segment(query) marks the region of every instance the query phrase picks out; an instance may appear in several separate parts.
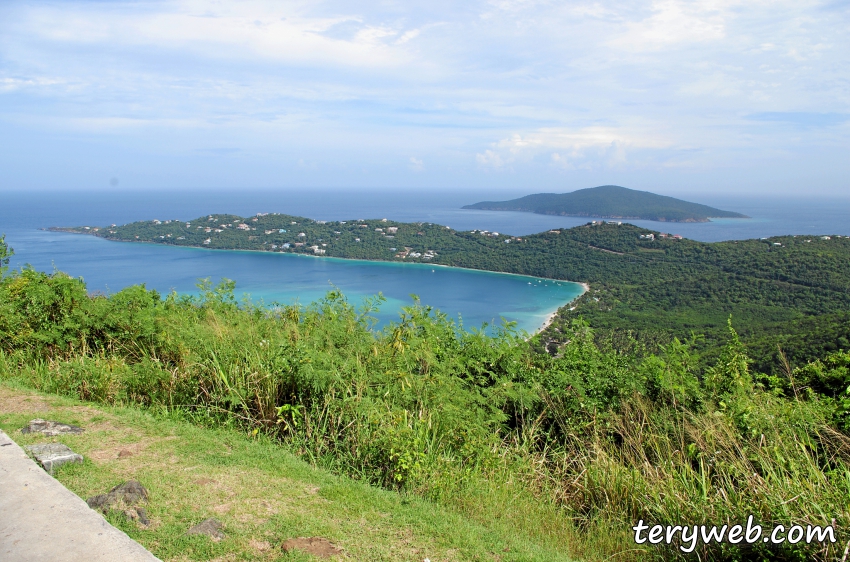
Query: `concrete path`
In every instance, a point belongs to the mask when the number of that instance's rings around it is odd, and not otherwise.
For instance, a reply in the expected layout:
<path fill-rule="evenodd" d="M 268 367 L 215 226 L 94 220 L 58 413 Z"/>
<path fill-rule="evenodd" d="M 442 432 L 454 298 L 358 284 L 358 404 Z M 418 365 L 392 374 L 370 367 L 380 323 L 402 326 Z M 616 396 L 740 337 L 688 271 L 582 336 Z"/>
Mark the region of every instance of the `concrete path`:
<path fill-rule="evenodd" d="M 112 526 L 97 512 L 89 508 L 83 500 L 68 490 L 29 458 L 22 449 L 0 429 L 0 560 L 11 562 L 90 562 L 100 561 L 109 562 L 155 562 L 159 560 L 124 533 Z"/>

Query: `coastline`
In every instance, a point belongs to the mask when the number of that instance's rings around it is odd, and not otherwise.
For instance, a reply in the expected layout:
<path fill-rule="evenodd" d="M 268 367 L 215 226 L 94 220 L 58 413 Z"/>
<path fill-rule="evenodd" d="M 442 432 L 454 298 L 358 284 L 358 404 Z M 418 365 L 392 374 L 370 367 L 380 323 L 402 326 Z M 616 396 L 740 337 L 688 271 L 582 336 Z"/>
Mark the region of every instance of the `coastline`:
<path fill-rule="evenodd" d="M 536 335 L 549 326 L 557 315 L 559 310 L 578 299 L 590 289 L 588 283 L 556 278 L 537 276 L 528 274 L 489 270 L 443 264 L 420 262 L 408 262 L 386 259 L 373 259 L 353 258 L 290 252 L 276 252 L 263 250 L 214 248 L 192 245 L 180 245 L 148 241 L 124 240 L 116 240 L 100 236 L 94 233 L 76 231 L 59 227 L 49 227 L 41 230 L 67 234 L 86 235 L 109 242 L 129 243 L 152 246 L 205 251 L 262 254 L 281 256 L 288 256 L 292 258 L 312 258 L 352 263 L 358 263 L 378 266 L 389 265 L 411 267 L 425 269 L 438 267 L 448 269 L 454 269 L 483 274 L 496 274 L 532 280 L 566 283 L 579 286 L 582 290 L 570 299 L 561 303 L 553 310 L 546 314 L 543 324 L 538 329 L 530 329 L 533 324 L 529 327 L 529 337 Z"/>
<path fill-rule="evenodd" d="M 572 282 L 581 286 L 583 290 L 580 294 L 573 299 L 562 305 L 548 315 L 542 325 L 534 332 L 530 335 L 533 336 L 539 334 L 549 327 L 557 316 L 559 311 L 565 306 L 576 300 L 590 290 L 590 287 L 588 283 L 580 282 Z"/>
<path fill-rule="evenodd" d="M 212 248 L 206 246 L 169 244 L 150 241 L 116 240 L 108 238 L 92 233 L 67 230 L 57 227 L 50 227 L 42 230 L 62 233 L 89 236 L 109 242 L 140 244 L 163 247 L 224 252 L 246 252 L 282 256 L 289 256 L 331 260 L 342 260 L 350 262 L 358 262 L 374 264 L 396 264 L 408 266 L 437 267 L 456 269 L 484 273 L 506 275 L 581 285 L 585 289 L 579 296 L 590 288 L 586 283 L 572 280 L 539 276 L 528 274 L 497 271 L 467 267 L 425 262 L 407 262 L 383 259 L 350 258 L 335 256 L 319 255 L 291 252 L 276 252 L 264 250 L 240 249 Z"/>

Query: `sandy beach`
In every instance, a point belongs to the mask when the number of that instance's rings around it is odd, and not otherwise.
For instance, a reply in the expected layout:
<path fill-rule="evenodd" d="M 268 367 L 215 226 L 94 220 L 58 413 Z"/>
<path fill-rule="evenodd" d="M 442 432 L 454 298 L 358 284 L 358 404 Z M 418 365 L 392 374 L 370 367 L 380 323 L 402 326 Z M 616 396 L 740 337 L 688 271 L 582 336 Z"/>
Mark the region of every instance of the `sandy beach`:
<path fill-rule="evenodd" d="M 544 330 L 552 323 L 558 312 L 562 307 L 560 307 L 554 311 L 547 316 L 545 321 L 541 326 L 533 335 L 536 335 Z M 569 302 L 573 302 L 584 294 L 590 290 L 590 286 L 586 283 L 580 282 L 582 283 L 576 283 L 583 287 L 582 293 Z M 568 305 L 570 303 L 566 303 L 564 306 Z"/>

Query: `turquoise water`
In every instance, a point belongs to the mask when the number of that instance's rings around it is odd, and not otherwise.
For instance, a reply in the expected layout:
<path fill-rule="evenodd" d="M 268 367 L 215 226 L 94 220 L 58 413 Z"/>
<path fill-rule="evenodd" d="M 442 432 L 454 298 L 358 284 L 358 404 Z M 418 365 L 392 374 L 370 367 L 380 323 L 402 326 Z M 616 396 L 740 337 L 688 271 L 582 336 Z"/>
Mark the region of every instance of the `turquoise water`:
<path fill-rule="evenodd" d="M 432 222 L 463 230 L 478 228 L 518 235 L 583 224 L 589 219 L 517 213 L 461 210 L 462 205 L 488 199 L 510 199 L 526 192 L 495 194 L 482 191 L 358 191 L 338 192 L 309 190 L 142 192 L 115 191 L 34 193 L 8 192 L 0 194 L 0 229 L 16 252 L 12 266 L 19 267 L 27 263 L 47 272 L 55 268 L 85 279 L 91 291 L 113 292 L 138 282 L 161 291 L 194 292 L 198 278 L 235 279 L 238 291 L 268 303 L 310 303 L 336 285 L 354 303 L 381 292 L 387 299 L 378 317 L 383 322 L 397 317 L 400 307 L 412 303 L 411 293 L 471 328 L 505 319 L 517 321 L 519 328 L 535 331 L 552 311 L 581 294 L 580 286 L 570 283 L 414 264 L 380 263 L 245 252 L 228 252 L 109 242 L 97 238 L 38 230 L 50 226 L 122 224 L 138 220 L 163 219 L 192 219 L 210 213 L 233 213 L 245 216 L 261 212 L 280 212 L 324 220 L 350 220 L 360 218 L 390 218 L 394 220 Z M 727 198 L 700 202 L 750 215 L 753 219 L 728 219 L 702 223 L 683 224 L 631 221 L 642 226 L 705 241 L 753 238 L 783 234 L 850 234 L 850 199 L 822 200 L 813 199 Z"/>
<path fill-rule="evenodd" d="M 377 262 L 243 251 L 222 251 L 131 243 L 112 242 L 89 236 L 26 229 L 9 240 L 15 248 L 19 262 L 25 259 L 40 271 L 56 269 L 85 278 L 89 291 L 114 292 L 138 282 L 162 292 L 196 293 L 197 279 L 209 278 L 214 282 L 226 277 L 237 282 L 237 295 L 249 295 L 253 302 L 290 304 L 295 303 L 307 304 L 321 298 L 336 286 L 353 303 L 359 305 L 364 298 L 381 293 L 386 299 L 376 316 L 381 324 L 398 318 L 401 307 L 413 303 L 413 293 L 425 304 L 439 309 L 468 328 L 501 323 L 503 319 L 516 322 L 518 329 L 535 332 L 551 312 L 581 294 L 582 287 L 574 283 L 432 265 Z"/>

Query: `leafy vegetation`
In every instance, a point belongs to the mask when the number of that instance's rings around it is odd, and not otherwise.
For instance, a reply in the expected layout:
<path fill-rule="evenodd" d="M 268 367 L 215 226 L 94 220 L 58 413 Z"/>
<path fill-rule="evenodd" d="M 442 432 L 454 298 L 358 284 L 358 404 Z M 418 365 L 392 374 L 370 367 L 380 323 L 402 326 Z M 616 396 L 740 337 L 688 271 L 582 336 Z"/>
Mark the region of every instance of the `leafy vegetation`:
<path fill-rule="evenodd" d="M 6 245 L 5 241 L 5 235 L 0 236 L 0 277 L 7 271 L 11 256 L 14 254 L 13 250 Z"/>
<path fill-rule="evenodd" d="M 504 211 L 521 211 L 541 214 L 625 219 L 637 219 L 678 222 L 704 222 L 713 217 L 738 218 L 747 218 L 742 214 L 718 209 L 669 197 L 612 185 L 607 185 L 561 194 L 548 193 L 534 194 L 512 200 L 499 202 L 487 201 L 464 206 L 465 209 L 478 209 Z"/>
<path fill-rule="evenodd" d="M 288 215 L 271 214 L 245 218 L 228 215 L 213 215 L 190 221 L 144 221 L 123 226 L 76 228 L 71 231 L 92 233 L 112 240 L 134 240 L 164 244 L 309 254 L 347 258 L 430 263 L 590 283 L 591 290 L 576 302 L 565 306 L 540 340 L 540 348 L 555 353 L 568 338 L 566 333 L 574 319 L 582 316 L 596 331 L 598 340 L 608 340 L 615 349 L 634 339 L 653 352 L 675 339 L 686 340 L 694 333 L 706 336 L 695 346 L 705 357 L 704 365 L 715 359 L 726 338 L 726 319 L 731 315 L 759 370 L 775 375 L 786 370 L 784 356 L 794 367 L 824 356 L 826 352 L 849 349 L 850 325 L 845 321 L 850 307 L 850 238 L 834 236 L 785 236 L 766 239 L 709 243 L 676 238 L 626 224 L 590 223 L 584 226 L 518 237 L 483 231 L 458 232 L 442 225 L 372 220 L 325 223 Z"/>
<path fill-rule="evenodd" d="M 424 496 L 477 521 L 498 519 L 526 536 L 550 545 L 555 536 L 558 550 L 580 558 L 634 560 L 688 557 L 675 549 L 633 544 L 631 527 L 638 520 L 666 524 L 736 523 L 753 514 L 760 523 L 835 525 L 838 544 L 788 544 L 776 549 L 758 545 L 746 551 L 729 544 L 702 545 L 689 558 L 705 560 L 833 560 L 844 549 L 850 514 L 850 440 L 848 433 L 850 353 L 837 351 L 779 374 L 754 371 L 746 348 L 728 322 L 724 341 L 709 364 L 694 351 L 700 338 L 673 339 L 652 351 L 633 338 L 617 348 L 600 344 L 594 330 L 579 318 L 560 328 L 565 342 L 554 355 L 540 353 L 508 324 L 491 337 L 482 331 L 462 331 L 443 314 L 416 302 L 404 309 L 399 320 L 377 331 L 370 317 L 380 298 L 355 307 L 336 291 L 310 306 L 257 307 L 234 300 L 232 283 L 202 284 L 201 296 L 160 295 L 137 285 L 108 296 L 88 294 L 81 280 L 23 269 L 0 280 L 0 377 L 41 390 L 108 404 L 136 405 L 210 425 L 234 426 L 270 438 L 310 462 L 381 487 Z M 624 229 L 602 227 L 610 236 L 611 251 L 629 249 Z M 670 253 L 696 251 L 697 244 L 678 240 Z M 562 233 L 539 237 L 540 244 L 554 243 Z M 822 286 L 834 281 L 831 270 L 823 269 Z M 599 238 L 590 227 L 577 233 Z M 502 506 L 508 497 L 515 512 Z"/>
<path fill-rule="evenodd" d="M 548 537 L 513 527 L 495 517 L 480 521 L 413 495 L 387 491 L 307 465 L 264 434 L 253 435 L 230 428 L 210 428 L 188 423 L 177 416 L 130 408 L 112 407 L 42 394 L 0 382 L 0 427 L 22 445 L 60 440 L 85 457 L 84 464 L 64 465 L 53 474 L 63 485 L 84 499 L 99 494 L 130 478 L 139 480 L 150 492 L 150 500 L 143 506 L 152 525 L 143 528 L 115 509 L 106 515 L 109 521 L 165 561 L 214 560 L 265 561 L 316 561 L 314 557 L 295 552 L 283 554 L 281 542 L 299 536 L 321 536 L 346 551 L 344 559 L 370 561 L 489 560 L 496 551 L 504 561 L 524 560 L 546 562 L 571 560 L 561 547 L 572 538 L 569 526 Z M 66 421 L 86 428 L 85 434 L 56 437 L 18 433 L 18 429 L 35 417 Z M 210 516 L 222 521 L 226 538 L 216 542 L 202 536 L 186 536 L 185 530 Z M 515 509 L 535 509 L 530 500 L 501 495 L 503 506 Z M 538 519 L 546 512 L 537 508 Z"/>

